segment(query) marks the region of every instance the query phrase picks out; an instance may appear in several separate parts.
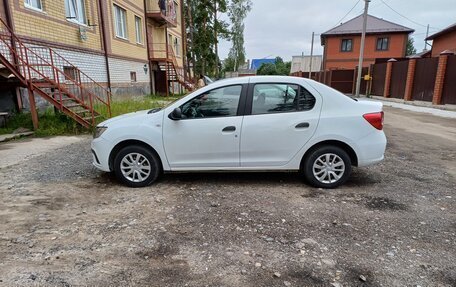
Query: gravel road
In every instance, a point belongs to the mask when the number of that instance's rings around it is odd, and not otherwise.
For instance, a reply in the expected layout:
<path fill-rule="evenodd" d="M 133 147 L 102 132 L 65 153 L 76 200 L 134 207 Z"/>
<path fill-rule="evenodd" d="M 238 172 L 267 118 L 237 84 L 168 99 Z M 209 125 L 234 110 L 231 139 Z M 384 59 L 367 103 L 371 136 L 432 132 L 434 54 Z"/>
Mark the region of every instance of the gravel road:
<path fill-rule="evenodd" d="M 91 165 L 90 138 L 86 137 L 65 147 L 53 148 L 42 154 L 0 169 L 0 286 L 126 286 L 131 285 L 154 286 L 428 286 L 456 286 L 456 121 L 392 108 L 386 108 L 386 131 L 389 142 L 385 161 L 373 167 L 355 169 L 347 184 L 336 190 L 325 190 L 308 187 L 296 173 L 173 174 L 164 176 L 157 184 L 145 189 L 131 189 L 121 186 L 109 175 L 95 170 Z"/>

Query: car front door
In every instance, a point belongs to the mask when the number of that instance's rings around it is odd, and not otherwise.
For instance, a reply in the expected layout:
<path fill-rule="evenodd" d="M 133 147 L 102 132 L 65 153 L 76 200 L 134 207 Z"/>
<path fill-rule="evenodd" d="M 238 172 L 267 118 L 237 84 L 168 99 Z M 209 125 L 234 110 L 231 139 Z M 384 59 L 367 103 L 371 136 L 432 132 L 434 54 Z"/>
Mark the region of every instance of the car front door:
<path fill-rule="evenodd" d="M 182 114 L 182 118 L 178 120 L 174 120 L 165 115 L 163 130 L 163 137 L 164 147 L 169 164 L 172 170 L 186 170 L 206 168 L 229 167 L 240 167 L 240 135 L 242 118 L 240 106 L 241 100 L 246 95 L 247 85 L 230 85 L 205 92 L 193 98 L 180 106 Z"/>
<path fill-rule="evenodd" d="M 278 167 L 286 165 L 310 139 L 314 133 L 318 125 L 321 107 L 321 100 L 313 95 L 305 88 L 297 84 L 277 83 L 251 83 L 247 100 L 246 114 L 243 121 L 241 137 L 241 167 Z"/>

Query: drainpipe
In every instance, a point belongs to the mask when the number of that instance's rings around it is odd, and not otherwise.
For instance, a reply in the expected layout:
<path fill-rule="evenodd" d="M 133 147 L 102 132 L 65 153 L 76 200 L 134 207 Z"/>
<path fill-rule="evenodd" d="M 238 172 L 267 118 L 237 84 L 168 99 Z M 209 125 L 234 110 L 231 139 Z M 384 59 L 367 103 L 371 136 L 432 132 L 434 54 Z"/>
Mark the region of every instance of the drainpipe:
<path fill-rule="evenodd" d="M 3 1 L 5 14 L 7 23 L 11 30 L 14 32 L 14 27 L 12 19 L 12 16 L 10 8 L 9 0 L 5 0 Z"/>
<path fill-rule="evenodd" d="M 3 1 L 6 20 L 7 24 L 13 33 L 15 32 L 15 29 L 12 17 L 12 14 L 10 6 L 9 0 L 5 0 Z M 16 97 L 16 107 L 19 113 L 20 112 L 21 112 L 23 108 L 22 100 L 20 90 L 18 87 L 15 89 Z M 19 61 L 15 55 L 12 59 L 17 68 Z M 14 42 L 13 38 L 11 38 L 11 41 L 13 49 L 16 50 L 16 46 Z"/>
<path fill-rule="evenodd" d="M 155 94 L 154 85 L 153 83 L 152 68 L 150 53 L 150 49 L 153 49 L 153 47 L 150 47 L 148 26 L 147 7 L 147 0 L 144 0 L 144 12 L 146 39 L 146 43 L 148 62 L 149 68 L 150 88 L 150 92 L 151 94 Z"/>
<path fill-rule="evenodd" d="M 105 9 L 104 11 L 103 6 L 100 2 L 105 0 L 99 0 L 98 3 L 100 19 L 100 27 L 101 27 L 100 31 L 102 38 L 103 48 L 105 59 L 106 70 L 107 74 L 107 79 L 108 89 L 111 93 L 111 81 L 109 65 L 108 49 L 107 44 L 107 36 L 105 22 Z"/>

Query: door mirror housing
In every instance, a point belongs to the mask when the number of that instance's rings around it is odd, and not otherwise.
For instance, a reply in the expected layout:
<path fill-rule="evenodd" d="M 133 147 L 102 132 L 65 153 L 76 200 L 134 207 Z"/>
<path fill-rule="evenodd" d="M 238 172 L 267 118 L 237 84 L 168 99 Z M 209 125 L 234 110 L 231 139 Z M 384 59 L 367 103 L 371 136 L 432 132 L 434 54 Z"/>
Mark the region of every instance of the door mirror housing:
<path fill-rule="evenodd" d="M 168 117 L 172 120 L 176 120 L 175 121 L 182 119 L 182 112 L 180 108 L 178 107 L 179 108 L 175 108 L 172 113 L 170 113 Z"/>

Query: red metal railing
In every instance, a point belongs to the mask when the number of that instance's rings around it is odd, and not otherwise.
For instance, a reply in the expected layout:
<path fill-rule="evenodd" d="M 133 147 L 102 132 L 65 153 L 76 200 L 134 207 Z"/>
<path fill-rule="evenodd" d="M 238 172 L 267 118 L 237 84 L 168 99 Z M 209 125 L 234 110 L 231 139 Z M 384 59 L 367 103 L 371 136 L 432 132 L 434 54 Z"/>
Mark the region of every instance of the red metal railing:
<path fill-rule="evenodd" d="M 18 38 L 9 28 L 4 21 L 0 18 L 0 54 L 15 71 L 23 81 L 31 83 L 31 87 L 35 90 L 39 90 L 41 95 L 46 94 L 54 105 L 85 126 L 96 124 L 95 119 L 99 114 L 105 117 L 111 117 L 110 103 L 111 99 L 111 93 L 105 88 L 68 61 L 53 49 L 48 47 L 34 46 L 30 43 L 25 43 Z M 90 111 L 91 119 L 79 115 L 67 107 L 68 99 L 79 104 L 82 108 Z"/>
<path fill-rule="evenodd" d="M 152 58 L 159 61 L 164 61 L 172 63 L 172 72 L 174 72 L 175 80 L 184 85 L 187 89 L 192 90 L 194 87 L 192 80 L 187 77 L 185 71 L 183 67 L 179 67 L 176 56 L 173 49 L 172 45 L 164 43 L 154 43 L 151 48 L 150 54 Z M 169 72 L 171 71 L 166 71 Z"/>
<path fill-rule="evenodd" d="M 160 8 L 158 0 L 146 0 L 146 13 L 150 15 L 157 15 L 154 17 L 159 17 L 164 20 L 170 24 L 174 26 L 177 26 L 177 14 L 176 7 L 173 0 L 164 0 L 165 4 L 164 9 Z"/>

